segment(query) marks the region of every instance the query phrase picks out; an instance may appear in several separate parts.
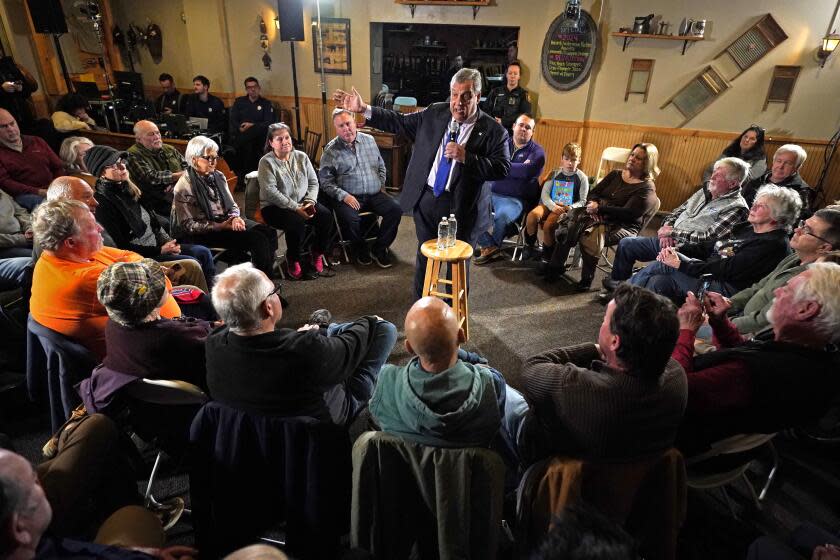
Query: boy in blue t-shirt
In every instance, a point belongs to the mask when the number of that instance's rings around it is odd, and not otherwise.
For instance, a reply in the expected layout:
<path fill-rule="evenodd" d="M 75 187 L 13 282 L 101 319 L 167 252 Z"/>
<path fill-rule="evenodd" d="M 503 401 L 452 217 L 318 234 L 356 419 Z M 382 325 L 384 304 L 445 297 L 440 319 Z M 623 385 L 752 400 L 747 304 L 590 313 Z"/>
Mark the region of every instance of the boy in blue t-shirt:
<path fill-rule="evenodd" d="M 543 184 L 540 203 L 527 215 L 525 231 L 526 254 L 534 254 L 538 226 L 542 225 L 543 237 L 542 260 L 546 261 L 550 258 L 555 240 L 555 232 L 561 219 L 570 208 L 581 206 L 585 203 L 589 188 L 588 178 L 578 167 L 581 157 L 582 149 L 578 143 L 568 143 L 563 147 L 561 167 L 555 169 Z"/>

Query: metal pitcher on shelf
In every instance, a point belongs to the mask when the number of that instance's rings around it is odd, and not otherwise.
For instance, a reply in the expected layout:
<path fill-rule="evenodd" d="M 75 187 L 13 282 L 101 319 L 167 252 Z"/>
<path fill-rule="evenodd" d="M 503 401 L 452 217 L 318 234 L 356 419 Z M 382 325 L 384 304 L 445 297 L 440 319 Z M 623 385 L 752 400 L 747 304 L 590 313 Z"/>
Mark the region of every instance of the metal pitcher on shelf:
<path fill-rule="evenodd" d="M 633 33 L 640 34 L 650 34 L 650 21 L 654 18 L 654 14 L 650 14 L 647 16 L 639 16 L 635 17 L 634 22 L 633 29 Z"/>

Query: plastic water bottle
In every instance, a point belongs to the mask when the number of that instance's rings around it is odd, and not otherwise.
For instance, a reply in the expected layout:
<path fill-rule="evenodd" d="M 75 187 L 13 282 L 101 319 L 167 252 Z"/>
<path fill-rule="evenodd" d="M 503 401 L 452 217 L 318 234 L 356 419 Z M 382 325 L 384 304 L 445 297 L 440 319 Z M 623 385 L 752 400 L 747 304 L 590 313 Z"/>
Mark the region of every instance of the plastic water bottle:
<path fill-rule="evenodd" d="M 457 221 L 454 213 L 450 215 L 448 220 L 449 224 L 449 229 L 447 241 L 447 247 L 450 247 L 454 246 L 457 239 L 456 237 L 457 231 Z"/>
<path fill-rule="evenodd" d="M 446 217 L 444 217 L 439 224 L 438 230 L 437 247 L 438 250 L 442 250 L 446 249 L 449 238 L 450 227 L 448 221 Z"/>

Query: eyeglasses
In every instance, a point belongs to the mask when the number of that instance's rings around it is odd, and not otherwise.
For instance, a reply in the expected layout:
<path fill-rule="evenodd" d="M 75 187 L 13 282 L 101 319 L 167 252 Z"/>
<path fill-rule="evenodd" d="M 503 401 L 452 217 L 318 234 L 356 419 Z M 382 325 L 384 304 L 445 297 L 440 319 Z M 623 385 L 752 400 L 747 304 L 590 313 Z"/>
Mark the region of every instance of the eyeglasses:
<path fill-rule="evenodd" d="M 127 160 L 120 158 L 113 164 L 106 166 L 105 169 L 125 169 L 127 165 Z"/>
<path fill-rule="evenodd" d="M 833 248 L 833 243 L 828 240 L 813 233 L 812 229 L 806 224 L 805 220 L 801 220 L 798 224 L 797 228 L 805 235 L 809 235 L 832 246 Z"/>
<path fill-rule="evenodd" d="M 278 284 L 275 288 L 275 289 L 270 292 L 264 299 L 263 301 L 267 300 L 268 299 L 273 295 L 277 294 L 279 298 L 280 297 L 282 290 L 282 284 Z"/>
<path fill-rule="evenodd" d="M 201 156 L 197 156 L 197 157 L 206 161 L 211 164 L 215 164 L 220 158 L 219 156 L 209 156 L 199 155 Z"/>

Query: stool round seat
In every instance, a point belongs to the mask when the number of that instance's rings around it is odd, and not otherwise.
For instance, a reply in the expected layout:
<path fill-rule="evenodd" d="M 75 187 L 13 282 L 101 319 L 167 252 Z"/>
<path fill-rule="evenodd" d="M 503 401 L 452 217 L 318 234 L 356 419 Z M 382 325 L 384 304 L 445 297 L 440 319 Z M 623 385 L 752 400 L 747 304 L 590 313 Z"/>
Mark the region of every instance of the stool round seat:
<path fill-rule="evenodd" d="M 464 241 L 457 240 L 453 246 L 445 249 L 437 249 L 437 239 L 433 239 L 423 243 L 420 248 L 422 254 L 427 258 L 427 262 L 422 296 L 433 296 L 449 301 L 459 325 L 464 331 L 465 339 L 469 340 L 469 315 L 466 264 L 473 254 L 473 247 Z M 441 275 L 442 263 L 447 263 L 451 279 L 447 279 Z"/>
<path fill-rule="evenodd" d="M 437 247 L 437 240 L 433 239 L 423 243 L 420 248 L 421 254 L 429 259 L 434 259 L 443 262 L 455 262 L 463 260 L 467 260 L 473 256 L 473 249 L 471 245 L 458 239 L 453 246 L 440 250 Z"/>

